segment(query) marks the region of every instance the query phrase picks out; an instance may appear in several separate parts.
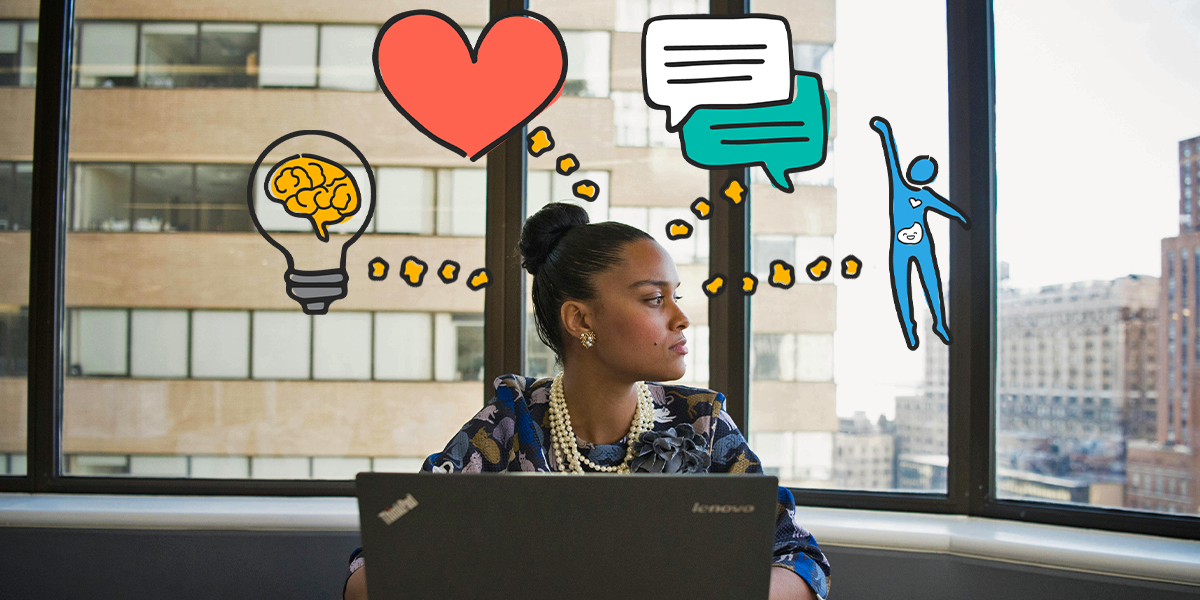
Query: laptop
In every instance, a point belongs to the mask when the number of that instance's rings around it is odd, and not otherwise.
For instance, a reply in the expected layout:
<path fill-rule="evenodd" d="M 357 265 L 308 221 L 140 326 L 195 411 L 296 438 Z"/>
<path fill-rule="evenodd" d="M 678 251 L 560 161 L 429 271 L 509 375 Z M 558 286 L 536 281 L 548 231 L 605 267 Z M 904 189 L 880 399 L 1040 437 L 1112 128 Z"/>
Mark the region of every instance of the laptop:
<path fill-rule="evenodd" d="M 427 473 L 359 473 L 356 478 L 363 551 L 368 564 L 367 583 L 370 599 L 505 600 L 577 600 L 712 598 L 767 599 L 778 502 L 776 476 L 711 474 L 566 476 L 546 473 L 435 474 Z"/>

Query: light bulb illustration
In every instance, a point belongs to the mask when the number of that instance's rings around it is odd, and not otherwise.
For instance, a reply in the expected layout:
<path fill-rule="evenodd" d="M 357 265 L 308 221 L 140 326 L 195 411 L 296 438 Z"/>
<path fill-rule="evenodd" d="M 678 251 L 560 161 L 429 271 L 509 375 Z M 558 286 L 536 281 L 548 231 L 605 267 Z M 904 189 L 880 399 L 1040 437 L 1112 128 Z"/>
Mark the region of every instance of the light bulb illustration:
<path fill-rule="evenodd" d="M 247 191 L 250 214 L 260 234 L 285 256 L 287 267 L 284 277 L 287 294 L 308 314 L 325 314 L 333 301 L 345 297 L 348 292 L 347 251 L 370 224 L 374 211 L 376 187 L 372 169 L 360 151 L 346 139 L 334 133 L 318 130 L 302 130 L 285 135 L 271 143 L 258 158 L 250 175 Z"/>

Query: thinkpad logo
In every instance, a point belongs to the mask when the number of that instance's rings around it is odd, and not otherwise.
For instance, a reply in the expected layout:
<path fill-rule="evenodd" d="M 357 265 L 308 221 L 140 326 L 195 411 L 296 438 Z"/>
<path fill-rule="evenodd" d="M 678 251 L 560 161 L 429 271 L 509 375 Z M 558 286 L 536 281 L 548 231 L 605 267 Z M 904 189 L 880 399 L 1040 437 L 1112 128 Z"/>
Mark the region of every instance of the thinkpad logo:
<path fill-rule="evenodd" d="M 721 504 L 701 504 L 697 501 L 692 508 L 692 513 L 751 513 L 755 511 L 755 506 L 751 504 L 743 505 Z"/>
<path fill-rule="evenodd" d="M 378 513 L 378 516 L 385 524 L 390 525 L 418 505 L 417 501 L 410 492 L 405 498 L 396 501 L 393 505 Z"/>

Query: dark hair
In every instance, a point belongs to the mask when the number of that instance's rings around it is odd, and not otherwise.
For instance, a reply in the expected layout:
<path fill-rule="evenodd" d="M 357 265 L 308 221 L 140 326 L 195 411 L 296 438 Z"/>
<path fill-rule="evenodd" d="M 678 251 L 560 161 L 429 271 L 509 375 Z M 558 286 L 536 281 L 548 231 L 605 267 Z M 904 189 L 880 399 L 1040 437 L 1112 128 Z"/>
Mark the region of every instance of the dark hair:
<path fill-rule="evenodd" d="M 518 247 L 522 256 L 522 266 L 533 276 L 532 291 L 538 334 L 542 341 L 554 351 L 559 362 L 565 364 L 560 308 L 567 299 L 587 301 L 597 297 L 593 282 L 595 277 L 620 263 L 622 249 L 630 242 L 654 239 L 649 234 L 635 227 L 615 222 L 590 223 L 586 210 L 577 205 L 557 202 L 549 204 L 527 219 L 523 227 Z"/>

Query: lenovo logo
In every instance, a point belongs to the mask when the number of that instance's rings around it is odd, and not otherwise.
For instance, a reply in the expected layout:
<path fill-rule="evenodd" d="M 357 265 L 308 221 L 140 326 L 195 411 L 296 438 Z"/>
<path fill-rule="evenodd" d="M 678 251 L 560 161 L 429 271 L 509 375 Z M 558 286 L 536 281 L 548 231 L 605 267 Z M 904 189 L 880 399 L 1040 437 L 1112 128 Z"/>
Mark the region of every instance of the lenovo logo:
<path fill-rule="evenodd" d="M 707 505 L 696 502 L 692 509 L 692 513 L 752 513 L 755 509 L 754 505 L 710 504 Z"/>
<path fill-rule="evenodd" d="M 390 507 L 380 512 L 377 516 L 388 525 L 392 524 L 401 517 L 419 504 L 410 492 L 405 498 L 398 500 Z"/>

